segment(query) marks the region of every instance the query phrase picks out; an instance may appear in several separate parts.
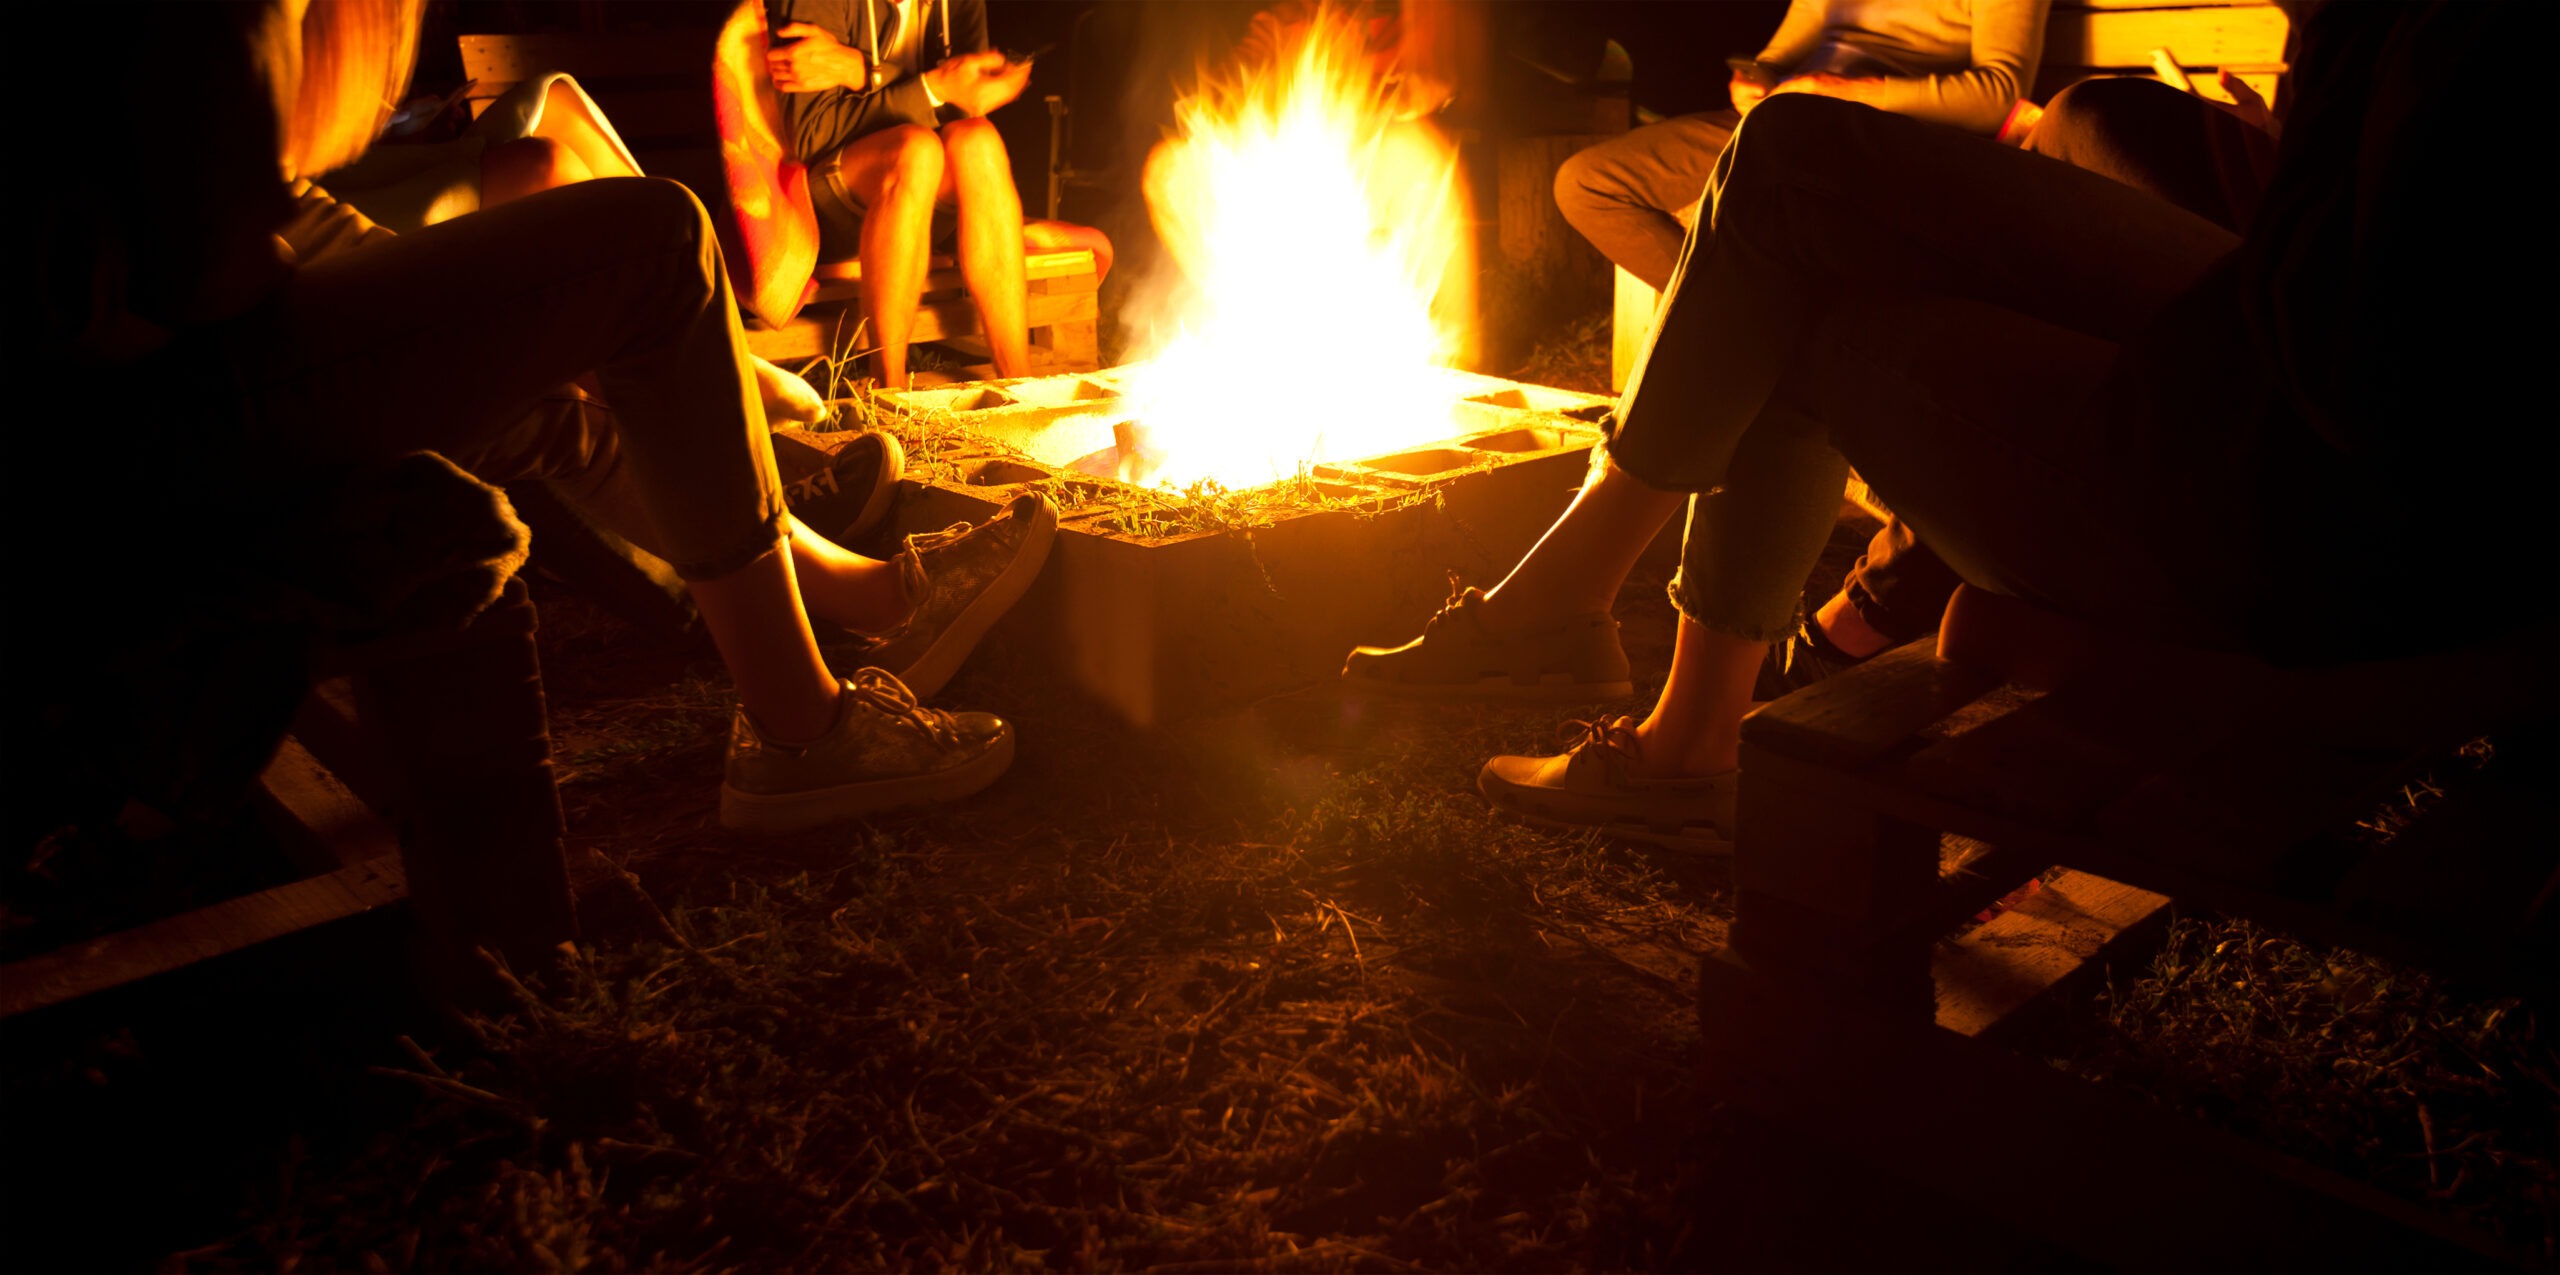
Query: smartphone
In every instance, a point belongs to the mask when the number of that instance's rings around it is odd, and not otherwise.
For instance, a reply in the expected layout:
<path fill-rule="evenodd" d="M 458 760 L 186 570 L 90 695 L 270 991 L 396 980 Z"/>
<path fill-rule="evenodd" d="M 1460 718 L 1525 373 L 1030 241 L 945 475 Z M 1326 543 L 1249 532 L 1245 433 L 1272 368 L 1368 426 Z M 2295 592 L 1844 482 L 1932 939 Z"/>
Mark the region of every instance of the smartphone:
<path fill-rule="evenodd" d="M 1009 64 L 1029 64 L 1053 51 L 1056 46 L 1052 43 L 1045 44 L 1026 52 L 1003 51 Z"/>
<path fill-rule="evenodd" d="M 1780 82 L 1783 76 L 1780 68 L 1763 63 L 1752 57 L 1737 55 L 1726 58 L 1726 63 L 1733 76 L 1744 81 L 1764 88 L 1771 87 Z"/>

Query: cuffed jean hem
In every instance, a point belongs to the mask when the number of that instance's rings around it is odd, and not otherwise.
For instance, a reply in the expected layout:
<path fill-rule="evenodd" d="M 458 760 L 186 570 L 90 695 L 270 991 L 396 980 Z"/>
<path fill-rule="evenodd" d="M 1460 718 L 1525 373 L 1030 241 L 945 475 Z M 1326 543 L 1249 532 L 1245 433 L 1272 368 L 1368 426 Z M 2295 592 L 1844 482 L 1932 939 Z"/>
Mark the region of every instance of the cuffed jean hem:
<path fill-rule="evenodd" d="M 1685 569 L 1673 576 L 1666 590 L 1670 602 L 1683 619 L 1715 633 L 1748 642 L 1777 642 L 1792 636 L 1800 619 L 1800 611 L 1791 611 L 1786 620 L 1775 626 L 1714 616 L 1689 589 Z"/>
<path fill-rule="evenodd" d="M 743 569 L 788 544 L 789 535 L 786 511 L 777 510 L 757 526 L 744 541 L 734 548 L 713 558 L 697 562 L 671 561 L 670 566 L 681 579 L 691 582 L 719 579 Z"/>

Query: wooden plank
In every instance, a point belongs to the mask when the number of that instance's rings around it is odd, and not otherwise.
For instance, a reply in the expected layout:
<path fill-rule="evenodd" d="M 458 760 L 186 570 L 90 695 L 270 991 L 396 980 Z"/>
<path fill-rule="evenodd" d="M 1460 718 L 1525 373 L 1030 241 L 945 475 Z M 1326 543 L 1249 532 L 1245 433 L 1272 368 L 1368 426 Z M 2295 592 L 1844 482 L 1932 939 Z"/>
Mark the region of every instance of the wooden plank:
<path fill-rule="evenodd" d="M 778 362 L 830 354 L 839 343 L 839 333 L 849 335 L 862 318 L 857 308 L 849 306 L 812 315 L 808 313 L 779 330 L 749 330 L 746 334 L 750 352 L 769 361 Z M 910 341 L 923 343 L 976 333 L 979 327 L 974 307 L 965 300 L 919 307 Z M 1028 299 L 1028 326 L 1035 330 L 1055 323 L 1098 320 L 1098 300 L 1093 293 L 1032 295 Z"/>
<path fill-rule="evenodd" d="M 2149 67 L 2151 49 L 2166 47 L 2184 65 L 2190 68 L 2283 63 L 2289 24 L 2282 10 L 2272 5 L 2219 5 L 2193 9 L 2052 10 L 2047 23 L 2043 61 L 2060 66 Z"/>
<path fill-rule="evenodd" d="M 398 852 L 397 832 L 297 739 L 289 735 L 259 780 L 261 813 L 289 857 L 308 871 L 325 872 Z"/>
<path fill-rule="evenodd" d="M 1718 1090 L 1878 1167 L 1982 1208 L 2111 1268 L 2143 1270 L 2234 1269 L 2428 1270 L 2527 1269 L 2534 1261 L 2363 1183 L 2296 1162 L 2268 1147 L 2181 1119 L 2150 1104 L 2056 1071 L 2042 1062 L 1926 1025 L 1912 1029 L 1880 1021 L 1851 1004 L 1819 1000 L 1723 951 L 1701 962 L 1702 1024 Z"/>
<path fill-rule="evenodd" d="M 584 81 L 668 75 L 699 75 L 704 79 L 706 100 L 715 33 L 708 30 L 638 31 L 572 34 L 464 34 L 457 37 L 466 78 L 484 81 L 520 81 L 547 72 L 566 72 Z"/>
<path fill-rule="evenodd" d="M 407 897 L 406 879 L 398 856 L 385 856 L 11 963 L 0 969 L 0 1019 L 74 1000 L 402 902 Z"/>
<path fill-rule="evenodd" d="M 1880 655 L 1757 710 L 1742 722 L 1745 744 L 1818 765 L 1846 768 L 1861 767 L 1877 761 L 1924 727 L 1963 707 L 1998 684 L 1995 678 L 1937 659 L 1932 639 L 1923 639 Z"/>
<path fill-rule="evenodd" d="M 1094 275 L 1096 269 L 1091 250 L 1076 249 L 1025 253 L 1025 278 L 1029 282 Z M 863 275 L 858 257 L 843 260 L 819 262 L 812 276 L 822 284 L 833 282 L 858 283 Z M 935 255 L 929 259 L 929 279 L 947 275 L 957 281 L 957 259 L 949 255 Z"/>
<path fill-rule="evenodd" d="M 1933 964 L 1939 1026 L 1969 1038 L 1984 1035 L 2036 1000 L 2053 993 L 2104 953 L 2165 916 L 2169 897 L 2084 872 L 2070 870 L 1973 930 L 1939 945 Z"/>

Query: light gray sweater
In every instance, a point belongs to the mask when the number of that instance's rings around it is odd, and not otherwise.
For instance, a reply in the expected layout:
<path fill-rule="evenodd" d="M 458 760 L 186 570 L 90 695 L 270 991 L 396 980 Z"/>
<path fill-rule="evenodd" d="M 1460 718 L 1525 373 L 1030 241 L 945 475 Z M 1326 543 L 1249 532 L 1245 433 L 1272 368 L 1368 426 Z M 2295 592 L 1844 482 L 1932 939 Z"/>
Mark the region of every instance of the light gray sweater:
<path fill-rule="evenodd" d="M 1884 110 L 1987 134 L 1997 133 L 2015 102 L 2031 88 L 2040 57 L 2049 0 L 1794 0 L 1759 60 L 1797 74 L 1824 72 L 1844 75 L 1889 77 L 1865 100 Z"/>

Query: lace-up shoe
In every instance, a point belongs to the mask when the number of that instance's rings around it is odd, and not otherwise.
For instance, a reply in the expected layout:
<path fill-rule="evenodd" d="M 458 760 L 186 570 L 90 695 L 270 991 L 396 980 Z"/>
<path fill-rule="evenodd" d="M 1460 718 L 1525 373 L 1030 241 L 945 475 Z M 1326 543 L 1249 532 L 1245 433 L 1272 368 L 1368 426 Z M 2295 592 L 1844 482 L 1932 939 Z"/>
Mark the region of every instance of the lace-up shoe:
<path fill-rule="evenodd" d="M 1634 719 L 1622 716 L 1602 721 L 1569 723 L 1564 732 L 1568 751 L 1554 756 L 1496 756 L 1485 763 L 1478 776 L 1478 789 L 1495 808 L 1533 824 L 1570 829 L 1596 828 L 1609 835 L 1702 854 L 1730 854 L 1737 772 L 1700 778 L 1648 779 L 1632 773 L 1637 754 Z"/>
<path fill-rule="evenodd" d="M 1486 596 L 1479 589 L 1457 587 L 1418 639 L 1394 648 L 1360 647 L 1349 655 L 1341 675 L 1348 690 L 1421 700 L 1530 703 L 1581 702 L 1632 695 L 1631 673 L 1614 618 L 1604 613 L 1576 616 L 1557 626 L 1526 633 L 1493 633 L 1483 626 L 1479 613 Z"/>
<path fill-rule="evenodd" d="M 797 748 L 767 741 L 743 709 L 736 715 L 726 761 L 719 816 L 724 827 L 759 833 L 786 833 L 908 806 L 954 800 L 983 790 L 1008 768 L 1015 752 L 1011 725 L 991 713 L 949 713 L 921 707 L 903 684 L 879 668 L 865 668 L 841 682 L 836 723 L 817 740 Z"/>
<path fill-rule="evenodd" d="M 931 698 L 949 681 L 986 633 L 1029 589 L 1045 562 L 1055 538 L 1059 509 L 1046 496 L 1025 492 L 995 516 L 977 524 L 958 523 L 940 532 L 910 535 L 896 559 L 909 582 L 910 595 L 923 598 L 913 615 L 900 627 L 874 639 L 855 653 L 862 662 L 893 670 L 920 697 Z"/>
<path fill-rule="evenodd" d="M 903 469 L 903 452 L 895 437 L 883 432 L 817 433 L 796 428 L 773 431 L 772 445 L 788 508 L 808 527 L 840 543 L 854 539 L 879 524 L 889 513 Z"/>

